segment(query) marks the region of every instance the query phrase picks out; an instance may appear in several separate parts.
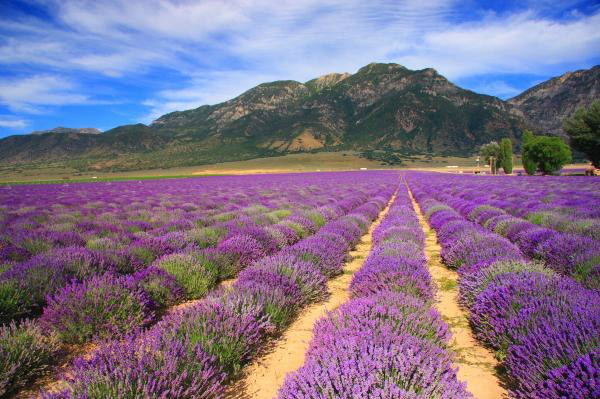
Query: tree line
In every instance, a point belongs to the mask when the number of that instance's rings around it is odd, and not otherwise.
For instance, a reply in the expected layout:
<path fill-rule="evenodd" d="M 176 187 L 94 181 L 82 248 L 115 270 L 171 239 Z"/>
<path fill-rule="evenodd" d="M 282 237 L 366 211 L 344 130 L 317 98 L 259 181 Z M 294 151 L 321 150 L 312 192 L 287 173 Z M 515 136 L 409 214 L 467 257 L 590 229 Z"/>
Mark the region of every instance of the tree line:
<path fill-rule="evenodd" d="M 527 174 L 532 175 L 539 171 L 545 174 L 553 174 L 572 161 L 572 155 L 570 147 L 560 137 L 552 136 L 534 135 L 530 130 L 524 130 L 522 137 L 522 145 L 521 152 L 523 168 Z M 595 168 L 600 168 L 600 101 L 596 101 L 587 109 L 580 108 L 571 117 L 564 120 L 563 127 L 568 136 L 572 148 L 585 154 Z M 503 138 L 498 144 L 495 140 L 480 147 L 480 154 L 491 168 L 491 173 L 495 174 L 501 167 L 506 174 L 511 174 L 513 169 L 513 158 L 512 143 L 509 138 Z"/>

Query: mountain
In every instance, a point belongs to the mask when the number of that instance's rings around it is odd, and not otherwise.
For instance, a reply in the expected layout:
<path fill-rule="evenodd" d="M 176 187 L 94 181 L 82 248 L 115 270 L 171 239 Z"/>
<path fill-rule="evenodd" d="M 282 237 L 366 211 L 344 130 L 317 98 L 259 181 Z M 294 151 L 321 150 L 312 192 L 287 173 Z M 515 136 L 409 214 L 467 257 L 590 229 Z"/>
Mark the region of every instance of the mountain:
<path fill-rule="evenodd" d="M 523 108 L 518 96 L 509 102 L 463 89 L 451 83 L 433 69 L 411 70 L 396 64 L 373 64 L 367 65 L 353 74 L 329 74 L 303 83 L 289 80 L 261 84 L 230 100 L 216 105 L 205 105 L 192 110 L 172 112 L 159 118 L 148 126 L 142 124 L 121 126 L 98 135 L 73 132 L 8 137 L 0 141 L 0 164 L 57 163 L 79 169 L 125 170 L 206 164 L 299 152 L 357 150 L 368 156 L 374 154 L 398 154 L 471 155 L 481 144 L 507 136 L 518 142 L 522 129 L 528 126 L 527 117 L 541 110 Z"/>
<path fill-rule="evenodd" d="M 538 134 L 548 134 L 565 136 L 562 126 L 563 119 L 572 115 L 577 108 L 587 107 L 595 100 L 600 99 L 600 65 L 587 70 L 580 70 L 573 72 L 569 72 L 536 85 L 517 96 L 508 100 L 508 103 L 515 107 L 534 132 Z"/>
<path fill-rule="evenodd" d="M 95 128 L 73 128 L 58 127 L 48 130 L 34 131 L 29 134 L 38 135 L 50 133 L 70 133 L 93 134 L 100 134 L 102 133 L 99 129 Z"/>

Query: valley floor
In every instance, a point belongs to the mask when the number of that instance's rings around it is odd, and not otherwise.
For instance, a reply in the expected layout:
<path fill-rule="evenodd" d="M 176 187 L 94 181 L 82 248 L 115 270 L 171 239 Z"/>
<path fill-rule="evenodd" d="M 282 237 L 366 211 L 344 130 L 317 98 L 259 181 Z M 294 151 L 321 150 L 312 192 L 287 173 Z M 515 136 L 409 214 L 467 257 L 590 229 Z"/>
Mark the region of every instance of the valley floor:
<path fill-rule="evenodd" d="M 413 169 L 455 173 L 459 171 L 470 172 L 477 169 L 475 157 L 437 157 L 427 158 L 423 156 L 414 157 L 407 161 L 402 166 L 384 165 L 378 161 L 361 158 L 358 153 L 350 151 L 343 152 L 328 152 L 293 154 L 278 157 L 258 158 L 249 160 L 197 166 L 162 169 L 143 170 L 116 172 L 92 171 L 80 172 L 62 167 L 30 168 L 23 168 L 0 165 L 0 183 L 55 183 L 84 181 L 154 179 L 184 177 L 195 177 L 217 175 L 236 175 L 259 174 L 354 170 L 365 168 L 369 170 L 380 169 Z M 565 166 L 565 170 L 580 170 L 588 168 L 588 164 L 573 164 Z M 517 158 L 514 169 L 519 169 L 520 165 Z"/>

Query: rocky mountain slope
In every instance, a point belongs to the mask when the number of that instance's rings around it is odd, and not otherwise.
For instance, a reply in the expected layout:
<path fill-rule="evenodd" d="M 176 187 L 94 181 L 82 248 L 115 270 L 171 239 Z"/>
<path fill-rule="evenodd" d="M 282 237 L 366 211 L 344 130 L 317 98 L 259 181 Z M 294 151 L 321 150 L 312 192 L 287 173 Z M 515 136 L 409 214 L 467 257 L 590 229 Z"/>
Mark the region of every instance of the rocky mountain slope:
<path fill-rule="evenodd" d="M 595 100 L 600 99 L 600 65 L 587 70 L 580 70 L 573 72 L 569 72 L 541 83 L 527 90 L 521 94 L 507 101 L 516 108 L 535 133 L 539 134 L 548 134 L 564 136 L 562 125 L 564 118 L 571 116 L 577 108 L 587 107 Z"/>
<path fill-rule="evenodd" d="M 34 131 L 29 134 L 38 135 L 50 133 L 70 133 L 93 134 L 100 134 L 102 133 L 99 129 L 95 128 L 73 128 L 57 127 L 52 129 L 46 130 Z"/>
<path fill-rule="evenodd" d="M 206 105 L 192 110 L 173 112 L 161 117 L 148 126 L 142 124 L 121 126 L 99 135 L 74 132 L 9 137 L 0 141 L 0 162 L 14 164 L 55 162 L 80 169 L 134 169 L 194 165 L 310 151 L 329 151 L 352 150 L 371 152 L 414 154 L 463 155 L 473 154 L 482 143 L 509 136 L 518 142 L 522 129 L 536 120 L 534 115 L 545 115 L 534 106 L 540 101 L 515 98 L 508 103 L 495 97 L 475 93 L 456 86 L 432 69 L 410 70 L 396 64 L 369 64 L 353 74 L 329 74 L 304 83 L 293 81 L 279 81 L 261 84 L 233 99 L 216 105 Z M 568 97 L 568 90 L 561 95 Z"/>

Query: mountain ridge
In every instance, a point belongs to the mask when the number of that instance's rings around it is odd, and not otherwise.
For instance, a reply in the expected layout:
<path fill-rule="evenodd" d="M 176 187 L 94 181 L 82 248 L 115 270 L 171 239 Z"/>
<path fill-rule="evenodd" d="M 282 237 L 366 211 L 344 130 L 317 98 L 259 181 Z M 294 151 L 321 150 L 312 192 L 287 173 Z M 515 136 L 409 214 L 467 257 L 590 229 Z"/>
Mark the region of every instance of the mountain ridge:
<path fill-rule="evenodd" d="M 370 63 L 354 73 L 330 73 L 303 83 L 289 80 L 262 83 L 225 102 L 166 114 L 147 125 L 140 124 L 120 126 L 97 135 L 75 133 L 46 133 L 40 136 L 10 136 L 0 141 L 0 163 L 15 164 L 33 162 L 60 162 L 79 169 L 122 170 L 207 164 L 300 152 L 353 150 L 363 152 L 451 155 L 470 155 L 483 143 L 509 136 L 518 144 L 522 130 L 534 124 L 544 127 L 535 117 L 544 113 L 536 109 L 535 105 L 565 101 L 559 77 L 547 81 L 553 89 L 541 90 L 535 86 L 509 101 L 467 90 L 453 84 L 432 68 L 411 70 L 397 64 Z M 575 102 L 568 102 L 570 107 L 576 107 L 580 97 L 587 99 L 584 84 L 592 86 L 591 96 L 597 96 L 595 68 L 590 79 L 584 71 L 577 71 L 563 79 L 577 94 Z M 542 133 L 536 126 L 532 130 Z"/>

